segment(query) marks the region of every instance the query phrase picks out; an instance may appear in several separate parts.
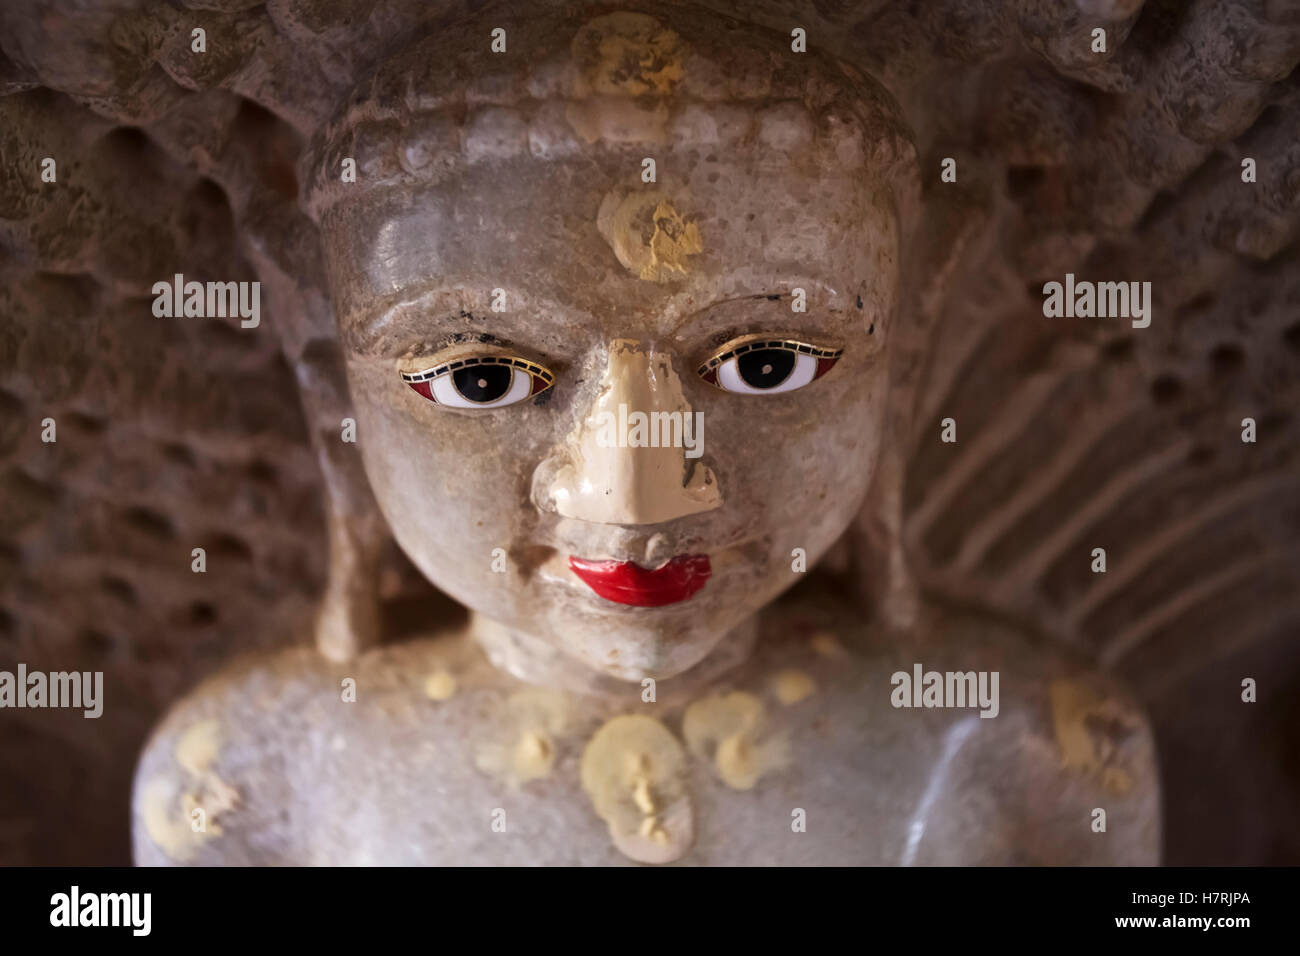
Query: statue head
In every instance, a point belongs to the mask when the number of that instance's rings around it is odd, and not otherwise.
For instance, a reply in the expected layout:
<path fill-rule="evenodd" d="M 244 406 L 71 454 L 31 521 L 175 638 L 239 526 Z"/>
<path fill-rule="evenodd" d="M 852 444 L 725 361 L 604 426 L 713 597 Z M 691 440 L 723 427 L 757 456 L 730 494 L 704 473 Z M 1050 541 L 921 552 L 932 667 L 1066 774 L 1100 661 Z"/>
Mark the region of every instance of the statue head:
<path fill-rule="evenodd" d="M 386 61 L 321 132 L 307 158 L 308 206 L 321 229 L 365 468 L 396 541 L 431 582 L 481 615 L 616 678 L 669 677 L 690 668 L 798 578 L 844 531 L 862 505 L 881 448 L 899 276 L 900 232 L 895 193 L 912 157 L 891 99 L 872 81 L 843 64 L 792 51 L 790 37 L 685 7 L 647 14 L 559 12 L 520 19 L 483 17 L 438 31 Z"/>

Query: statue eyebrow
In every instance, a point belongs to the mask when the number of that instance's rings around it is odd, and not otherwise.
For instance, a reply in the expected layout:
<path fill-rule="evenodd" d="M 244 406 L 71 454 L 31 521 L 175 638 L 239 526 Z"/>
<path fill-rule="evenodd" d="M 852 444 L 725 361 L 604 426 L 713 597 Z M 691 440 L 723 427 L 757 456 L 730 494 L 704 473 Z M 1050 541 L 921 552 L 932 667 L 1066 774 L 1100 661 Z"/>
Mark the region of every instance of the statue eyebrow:
<path fill-rule="evenodd" d="M 445 348 L 455 345 L 467 343 L 477 343 L 501 346 L 506 346 L 510 344 L 490 333 L 482 332 L 456 332 L 444 336 L 438 347 Z M 463 311 L 462 316 L 467 315 Z"/>
<path fill-rule="evenodd" d="M 712 301 L 682 317 L 674 326 L 673 331 L 677 331 L 687 324 L 715 309 L 729 306 L 734 307 L 739 303 L 757 301 L 778 302 L 793 299 L 793 289 L 801 288 L 805 289 L 809 300 L 816 296 L 828 299 L 839 294 L 836 289 L 825 282 L 811 277 L 795 275 L 773 284 L 789 288 L 792 291 L 772 292 L 759 292 L 747 291 Z"/>
<path fill-rule="evenodd" d="M 403 349 L 403 358 L 420 359 L 441 354 L 457 346 L 474 345 L 482 345 L 497 349 L 512 349 L 521 348 L 512 341 L 489 333 L 459 331 L 436 337 L 427 337 L 414 341 L 419 337 L 415 335 L 394 344 Z"/>
<path fill-rule="evenodd" d="M 367 316 L 354 323 L 348 323 L 345 327 L 345 340 L 350 350 L 361 353 L 374 352 L 384 339 L 395 335 L 398 329 L 405 327 L 409 322 L 409 317 L 401 303 L 373 315 Z"/>
<path fill-rule="evenodd" d="M 413 341 L 440 342 L 442 347 L 475 340 L 466 336 L 488 336 L 477 340 L 487 344 L 510 345 L 499 337 L 466 329 L 467 325 L 521 332 L 520 323 L 525 316 L 544 312 L 567 313 L 571 311 L 565 304 L 523 288 L 504 287 L 512 307 L 500 313 L 486 311 L 486 304 L 478 311 L 462 307 L 461 303 L 475 294 L 473 287 L 462 283 L 445 286 L 426 283 L 418 287 L 398 290 L 401 299 L 374 312 L 363 313 L 347 324 L 346 345 L 356 352 L 370 354 L 390 348 L 404 349 L 410 347 Z"/>
<path fill-rule="evenodd" d="M 479 341 L 485 344 L 502 344 L 500 339 L 486 332 L 481 333 L 466 331 L 443 332 L 448 326 L 470 322 L 484 322 L 485 318 L 463 309 L 452 311 L 432 309 L 425 311 L 418 303 L 402 302 L 360 321 L 349 329 L 346 343 L 355 351 L 365 353 L 376 351 L 386 341 L 391 340 L 391 347 L 407 347 L 410 343 L 403 337 L 412 337 L 438 343 L 436 347 L 441 348 L 466 342 Z"/>

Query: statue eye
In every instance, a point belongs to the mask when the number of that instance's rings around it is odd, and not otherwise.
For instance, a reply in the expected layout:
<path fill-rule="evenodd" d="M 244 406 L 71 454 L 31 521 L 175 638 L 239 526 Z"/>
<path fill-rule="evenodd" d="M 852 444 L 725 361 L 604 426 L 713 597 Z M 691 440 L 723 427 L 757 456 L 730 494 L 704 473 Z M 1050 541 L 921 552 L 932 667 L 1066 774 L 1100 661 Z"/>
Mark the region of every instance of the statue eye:
<path fill-rule="evenodd" d="M 496 408 L 514 404 L 544 391 L 552 386 L 555 377 L 549 370 L 527 360 L 505 356 L 481 356 L 450 362 L 424 371 L 400 374 L 402 378 L 414 391 L 436 404 L 461 408 Z"/>
<path fill-rule="evenodd" d="M 842 355 L 842 349 L 827 349 L 792 340 L 756 340 L 737 345 L 729 345 L 699 368 L 698 373 L 703 380 L 725 391 L 747 394 L 764 394 L 788 392 L 804 387 L 830 370 Z"/>

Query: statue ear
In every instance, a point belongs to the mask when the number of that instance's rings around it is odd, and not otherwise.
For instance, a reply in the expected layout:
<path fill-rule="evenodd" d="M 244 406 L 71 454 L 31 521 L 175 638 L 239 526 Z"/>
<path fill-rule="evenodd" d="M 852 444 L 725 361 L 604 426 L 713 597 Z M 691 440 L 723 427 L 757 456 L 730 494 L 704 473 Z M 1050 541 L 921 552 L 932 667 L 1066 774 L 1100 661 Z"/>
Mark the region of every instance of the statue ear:
<path fill-rule="evenodd" d="M 245 184 L 241 239 L 264 286 L 273 291 L 275 306 L 274 328 L 283 355 L 294 371 L 306 423 L 321 474 L 329 544 L 328 578 L 314 624 L 316 649 L 334 661 L 348 660 L 381 640 L 379 580 L 391 533 L 379 510 L 363 468 L 357 442 L 356 427 L 317 228 L 290 196 L 266 183 L 264 177 Z M 246 158 L 236 168 L 258 170 L 252 159 Z M 250 150 L 247 136 L 237 148 Z"/>
<path fill-rule="evenodd" d="M 874 477 L 865 503 L 849 532 L 853 553 L 852 572 L 873 612 L 889 629 L 905 630 L 914 625 L 919 608 L 919 596 L 916 582 L 907 564 L 902 534 L 903 446 L 887 427 Z"/>
<path fill-rule="evenodd" d="M 293 363 L 322 476 L 329 540 L 328 580 L 315 621 L 315 640 L 318 651 L 334 661 L 346 661 L 379 642 L 381 635 L 379 581 L 384 552 L 390 535 L 363 470 L 355 437 L 355 424 L 340 349 L 334 339 L 314 339 Z"/>
<path fill-rule="evenodd" d="M 854 569 L 864 595 L 888 628 L 905 629 L 914 625 L 919 608 L 919 586 L 908 562 L 903 510 L 907 466 L 919 437 L 916 431 L 917 405 L 926 383 L 935 377 L 933 337 L 938 318 L 967 253 L 990 219 L 988 196 L 952 184 L 934 185 L 923 204 L 912 191 L 900 205 L 902 272 L 888 346 L 890 386 L 884 433 L 872 485 L 852 530 Z"/>

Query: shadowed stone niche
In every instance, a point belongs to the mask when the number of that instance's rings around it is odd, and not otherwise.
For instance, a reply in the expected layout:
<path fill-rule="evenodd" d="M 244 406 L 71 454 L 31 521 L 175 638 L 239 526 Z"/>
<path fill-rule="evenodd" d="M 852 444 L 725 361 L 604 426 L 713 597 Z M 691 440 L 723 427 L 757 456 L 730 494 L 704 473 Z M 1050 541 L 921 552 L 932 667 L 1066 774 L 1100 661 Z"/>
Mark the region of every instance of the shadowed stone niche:
<path fill-rule="evenodd" d="M 285 0 L 183 3 L 13 1 L 0 14 L 0 864 L 1259 864 L 1300 862 L 1296 719 L 1300 614 L 1300 15 L 1285 2 L 686 0 L 653 3 Z"/>

